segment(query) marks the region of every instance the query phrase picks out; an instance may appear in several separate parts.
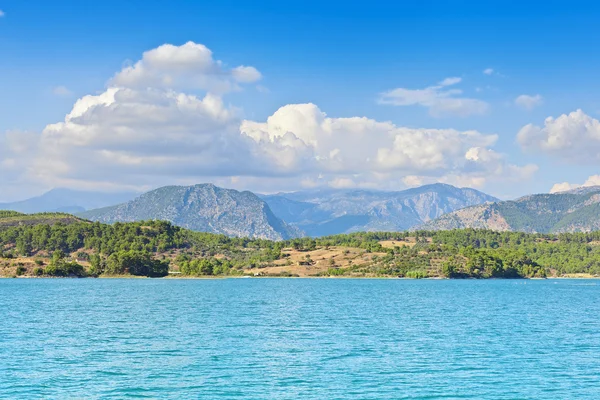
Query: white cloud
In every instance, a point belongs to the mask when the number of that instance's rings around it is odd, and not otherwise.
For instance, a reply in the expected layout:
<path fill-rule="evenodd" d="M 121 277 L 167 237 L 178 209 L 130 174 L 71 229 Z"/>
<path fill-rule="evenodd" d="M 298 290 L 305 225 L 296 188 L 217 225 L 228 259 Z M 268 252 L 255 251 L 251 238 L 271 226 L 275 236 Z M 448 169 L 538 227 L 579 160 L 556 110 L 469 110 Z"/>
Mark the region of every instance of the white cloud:
<path fill-rule="evenodd" d="M 515 104 L 521 108 L 527 110 L 531 110 L 538 106 L 542 105 L 543 101 L 543 97 L 539 94 L 533 95 L 526 95 L 524 94 L 517 97 L 514 101 Z"/>
<path fill-rule="evenodd" d="M 261 153 L 253 147 L 255 142 L 239 133 L 240 110 L 225 104 L 219 94 L 234 89 L 236 85 L 257 80 L 261 76 L 255 68 L 242 66 L 227 70 L 220 61 L 212 60 L 212 53 L 204 46 L 190 42 L 180 47 L 165 45 L 144 53 L 143 58 L 132 67 L 123 69 L 110 81 L 109 86 L 102 94 L 85 96 L 76 101 L 64 121 L 48 125 L 37 138 L 25 157 L 17 151 L 13 134 L 6 133 L 1 139 L 12 146 L 3 145 L 0 154 L 4 177 L 9 167 L 21 176 L 19 180 L 41 182 L 48 186 L 146 187 L 192 176 L 225 176 L 238 167 L 248 174 L 274 174 L 273 170 L 266 172 L 254 154 Z M 199 96 L 177 91 L 180 85 L 194 91 L 204 88 L 209 92 Z M 67 94 L 68 89 L 60 86 L 52 92 L 62 95 Z"/>
<path fill-rule="evenodd" d="M 42 132 L 38 160 L 32 167 L 39 178 L 52 181 L 55 185 L 82 180 L 89 180 L 110 182 L 114 181 L 129 185 L 139 182 L 145 184 L 152 183 L 152 176 L 194 176 L 223 175 L 233 170 L 232 159 L 239 157 L 234 164 L 251 171 L 257 169 L 252 165 L 245 165 L 244 160 L 252 161 L 250 150 L 237 130 L 239 120 L 236 109 L 225 106 L 219 97 L 209 94 L 202 98 L 172 91 L 159 89 L 143 89 L 111 88 L 98 96 L 87 96 L 77 101 L 63 122 L 48 125 Z"/>
<path fill-rule="evenodd" d="M 582 186 L 585 187 L 596 186 L 600 186 L 600 175 L 592 175 L 586 180 Z"/>
<path fill-rule="evenodd" d="M 126 67 L 115 75 L 110 82 L 110 86 L 115 86 L 142 89 L 146 88 L 195 89 L 207 90 L 214 93 L 225 93 L 239 89 L 239 84 L 256 82 L 261 79 L 261 74 L 256 68 L 249 66 L 239 66 L 231 69 L 226 67 L 223 62 L 213 58 L 212 51 L 203 45 L 192 42 L 188 42 L 180 46 L 165 44 L 144 53 L 142 59 L 131 66 Z"/>
<path fill-rule="evenodd" d="M 238 111 L 224 105 L 220 98 L 210 94 L 202 98 L 160 89 L 139 90 L 120 88 L 112 88 L 99 95 L 85 97 L 77 101 L 63 122 L 48 125 L 38 138 L 36 150 L 26 149 L 36 157 L 25 169 L 29 176 L 50 186 L 126 188 L 209 180 L 242 186 L 261 178 L 274 186 L 269 189 L 294 189 L 326 184 L 335 187 L 364 187 L 397 188 L 421 182 L 442 181 L 450 183 L 481 186 L 490 181 L 501 181 L 509 177 L 530 178 L 530 166 L 520 167 L 508 164 L 503 156 L 492 149 L 498 137 L 473 131 L 406 128 L 362 117 L 330 118 L 313 104 L 297 104 L 284 106 L 263 122 L 240 121 Z M 22 153 L 24 146 L 12 145 Z"/>
<path fill-rule="evenodd" d="M 580 164 L 597 163 L 600 159 L 600 121 L 585 114 L 581 109 L 569 114 L 563 114 L 557 118 L 547 117 L 542 128 L 532 124 L 526 125 L 518 132 L 517 140 L 523 149 L 531 151 L 539 151 L 571 163 Z"/>
<path fill-rule="evenodd" d="M 429 179 L 439 180 L 448 177 L 476 178 L 481 185 L 488 180 L 501 179 L 508 176 L 528 179 L 537 167 L 531 166 L 520 167 L 508 164 L 504 156 L 491 149 L 497 139 L 497 135 L 488 135 L 473 131 L 459 131 L 451 129 L 420 129 L 400 127 L 388 122 L 381 122 L 362 117 L 342 118 L 330 118 L 314 104 L 296 104 L 282 107 L 264 122 L 244 121 L 241 126 L 241 131 L 255 140 L 272 159 L 283 158 L 288 165 L 303 166 L 298 172 L 326 175 L 334 186 L 382 186 L 387 181 L 409 185 Z"/>
<path fill-rule="evenodd" d="M 552 188 L 550 189 L 550 193 L 556 193 L 563 192 L 575 189 L 582 187 L 600 186 L 600 175 L 593 175 L 588 177 L 586 181 L 582 184 L 580 184 L 565 182 L 554 184 Z"/>
<path fill-rule="evenodd" d="M 245 66 L 229 69 L 213 59 L 211 51 L 201 45 L 189 44 L 179 47 L 165 45 L 144 53 L 142 60 L 116 74 L 104 92 L 79 98 L 63 121 L 47 125 L 40 134 L 10 132 L 0 136 L 0 192 L 15 182 L 36 182 L 47 187 L 101 188 L 107 190 L 155 187 L 166 184 L 186 184 L 209 181 L 226 186 L 251 187 L 256 190 L 286 190 L 325 185 L 336 187 L 362 187 L 392 189 L 436 181 L 477 186 L 514 179 L 528 179 L 536 167 L 510 165 L 504 156 L 493 149 L 498 136 L 474 131 L 447 129 L 408 128 L 364 117 L 333 118 L 328 116 L 314 104 L 291 104 L 280 108 L 264 121 L 242 120 L 242 111 L 228 104 L 222 99 L 224 88 L 261 78 L 256 69 Z M 439 84 L 440 88 L 458 84 L 461 78 L 448 78 Z M 188 94 L 203 88 L 203 94 Z"/>
<path fill-rule="evenodd" d="M 449 86 L 457 84 L 461 82 L 462 80 L 462 78 L 458 77 L 449 77 L 447 78 L 446 78 L 440 82 L 439 83 L 440 86 Z"/>
<path fill-rule="evenodd" d="M 557 183 L 553 185 L 549 192 L 550 193 L 556 193 L 568 191 L 579 187 L 582 185 L 567 183 L 569 182 L 563 182 L 561 183 Z"/>
<path fill-rule="evenodd" d="M 463 92 L 459 89 L 447 88 L 460 83 L 463 79 L 456 77 L 451 77 L 443 80 L 438 85 L 427 87 L 423 89 L 415 89 L 397 88 L 380 94 L 378 102 L 381 104 L 386 104 L 398 106 L 406 106 L 419 105 L 428 108 L 430 115 L 435 117 L 456 116 L 463 117 L 474 115 L 485 114 L 489 109 L 489 104 L 481 100 L 464 97 L 461 96 Z"/>
<path fill-rule="evenodd" d="M 4 17 L 6 15 L 4 11 L 2 10 L 0 10 L 0 17 Z"/>
<path fill-rule="evenodd" d="M 253 67 L 241 66 L 235 68 L 231 71 L 233 78 L 239 82 L 248 83 L 256 82 L 262 78 L 261 74 L 258 70 Z"/>
<path fill-rule="evenodd" d="M 58 96 L 68 96 L 72 95 L 72 93 L 67 87 L 63 86 L 57 86 L 52 89 L 53 94 L 57 95 Z"/>
<path fill-rule="evenodd" d="M 488 75 L 492 75 L 494 73 L 494 69 L 490 68 L 487 68 L 482 71 L 484 73 L 482 74 Z"/>
<path fill-rule="evenodd" d="M 19 199 L 22 193 L 31 193 L 28 187 L 30 183 L 23 178 L 28 172 L 39 143 L 39 134 L 25 131 L 14 131 L 0 132 L 0 193 L 2 197 L 0 200 L 6 201 Z"/>
<path fill-rule="evenodd" d="M 423 181 L 422 177 L 411 175 L 406 175 L 402 180 L 404 184 L 408 187 L 417 187 L 423 185 Z"/>

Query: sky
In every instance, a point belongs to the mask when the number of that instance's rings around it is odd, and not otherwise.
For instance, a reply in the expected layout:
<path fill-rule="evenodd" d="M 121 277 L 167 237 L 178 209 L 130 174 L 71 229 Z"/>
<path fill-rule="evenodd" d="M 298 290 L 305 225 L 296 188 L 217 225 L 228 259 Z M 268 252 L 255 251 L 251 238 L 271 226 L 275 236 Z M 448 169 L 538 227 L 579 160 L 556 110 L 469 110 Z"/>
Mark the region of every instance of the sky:
<path fill-rule="evenodd" d="M 98 191 L 143 191 L 165 185 L 211 182 L 224 187 L 268 193 L 321 187 L 396 190 L 437 182 L 478 189 L 504 199 L 600 183 L 600 76 L 599 29 L 600 5 L 593 2 L 441 1 L 368 2 L 182 1 L 56 1 L 0 0 L 0 202 L 26 198 L 56 187 Z"/>

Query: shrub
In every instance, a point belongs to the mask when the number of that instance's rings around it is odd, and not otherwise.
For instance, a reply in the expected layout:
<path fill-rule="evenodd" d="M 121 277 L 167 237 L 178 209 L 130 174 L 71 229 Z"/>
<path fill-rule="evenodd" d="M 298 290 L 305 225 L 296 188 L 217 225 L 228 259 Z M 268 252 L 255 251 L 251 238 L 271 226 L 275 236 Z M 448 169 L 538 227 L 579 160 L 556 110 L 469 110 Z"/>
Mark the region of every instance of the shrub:
<path fill-rule="evenodd" d="M 330 276 L 343 276 L 346 272 L 348 270 L 341 268 L 329 268 L 326 274 Z"/>
<path fill-rule="evenodd" d="M 159 277 L 165 276 L 168 274 L 169 260 L 160 260 L 154 259 L 150 253 L 135 251 L 122 252 L 113 253 L 108 259 L 106 265 L 105 272 L 109 274 L 129 274 L 138 276 Z"/>
<path fill-rule="evenodd" d="M 427 271 L 423 270 L 411 270 L 407 272 L 405 276 L 408 278 L 419 279 L 427 278 L 429 276 L 428 275 Z"/>
<path fill-rule="evenodd" d="M 64 277 L 73 276 L 81 277 L 85 276 L 85 271 L 83 267 L 75 262 L 64 262 L 52 263 L 47 267 L 45 271 L 47 275 L 54 276 Z"/>

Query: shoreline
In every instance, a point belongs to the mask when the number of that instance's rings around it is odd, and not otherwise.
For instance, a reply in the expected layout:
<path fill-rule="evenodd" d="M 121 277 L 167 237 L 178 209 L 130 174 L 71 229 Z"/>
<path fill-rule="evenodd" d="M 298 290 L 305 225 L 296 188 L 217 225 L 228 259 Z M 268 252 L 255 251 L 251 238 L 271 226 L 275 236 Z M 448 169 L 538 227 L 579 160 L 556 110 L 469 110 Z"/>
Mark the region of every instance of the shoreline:
<path fill-rule="evenodd" d="M 241 276 L 176 276 L 154 277 L 127 275 L 120 275 L 112 276 L 104 275 L 106 276 L 89 277 L 65 276 L 67 277 L 55 276 L 0 276 L 0 279 L 141 279 L 164 280 L 213 280 L 236 279 L 336 279 L 369 280 L 375 279 L 384 280 L 415 280 L 450 281 L 475 281 L 500 280 L 504 281 L 519 280 L 562 280 L 566 279 L 577 280 L 600 280 L 600 276 L 587 275 L 569 276 L 553 276 L 545 278 L 528 278 L 524 277 L 516 278 L 452 278 L 436 277 L 418 278 L 385 276 L 251 276 L 247 275 Z"/>

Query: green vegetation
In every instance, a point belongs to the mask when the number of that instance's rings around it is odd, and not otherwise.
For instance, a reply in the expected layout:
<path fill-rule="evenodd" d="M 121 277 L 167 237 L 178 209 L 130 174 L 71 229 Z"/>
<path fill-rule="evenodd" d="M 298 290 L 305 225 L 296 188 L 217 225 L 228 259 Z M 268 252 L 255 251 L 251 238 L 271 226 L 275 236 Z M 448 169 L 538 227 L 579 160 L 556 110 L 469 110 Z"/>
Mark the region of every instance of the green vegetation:
<path fill-rule="evenodd" d="M 143 221 L 143 222 L 107 224 L 83 222 L 66 225 L 62 223 L 47 224 L 6 226 L 0 230 L 0 258 L 8 260 L 18 257 L 36 257 L 31 263 L 38 267 L 43 264 L 42 257 L 52 257 L 52 261 L 45 267 L 43 275 L 57 276 L 112 275 L 167 276 L 170 264 L 188 275 L 241 275 L 243 268 L 279 259 L 284 243 L 257 239 L 231 238 L 221 235 L 189 231 L 163 221 Z M 85 273 L 81 264 L 89 264 Z"/>
<path fill-rule="evenodd" d="M 59 250 L 53 253 L 52 260 L 49 265 L 45 268 L 44 273 L 45 275 L 59 277 L 82 277 L 86 276 L 86 272 L 83 266 L 73 261 L 68 262 L 65 258 L 65 254 Z"/>
<path fill-rule="evenodd" d="M 13 211 L 8 211 L 0 210 L 0 229 L 13 226 L 26 225 L 53 224 L 57 223 L 70 224 L 83 222 L 83 220 L 70 214 L 62 213 L 52 213 L 48 212 L 32 214 L 25 214 Z"/>
<path fill-rule="evenodd" d="M 258 239 L 232 238 L 222 235 L 189 231 L 163 221 L 146 221 L 108 225 L 83 221 L 66 224 L 59 221 L 52 224 L 45 223 L 33 225 L 21 224 L 0 227 L 0 274 L 4 267 L 6 275 L 56 276 L 87 276 L 130 275 L 156 277 L 166 276 L 171 271 L 187 276 L 230 276 L 259 273 L 265 267 L 292 266 L 289 252 L 294 252 L 297 261 L 294 268 L 304 268 L 306 275 L 323 276 L 387 276 L 417 278 L 436 277 L 459 278 L 507 278 L 559 276 L 569 274 L 583 274 L 600 275 L 600 232 L 559 234 L 532 234 L 471 229 L 430 232 L 359 233 L 314 239 L 304 238 L 278 242 Z M 295 276 L 299 271 L 282 267 L 275 273 L 280 276 Z M 338 255 L 315 254 L 331 249 Z M 265 271 L 264 276 L 273 276 L 273 272 Z M 13 219 L 19 216 L 1 214 Z"/>
<path fill-rule="evenodd" d="M 466 278 L 506 278 L 559 276 L 567 274 L 583 274 L 600 275 L 600 232 L 563 234 L 529 234 L 517 232 L 500 232 L 485 230 L 464 229 L 460 230 L 429 232 L 425 231 L 390 233 L 360 233 L 334 236 L 317 240 L 318 246 L 341 246 L 358 247 L 370 252 L 383 252 L 386 256 L 376 257 L 368 264 L 352 266 L 344 270 L 345 275 L 358 275 L 395 276 L 416 278 L 431 277 Z M 392 248 L 383 248 L 380 241 L 394 241 L 397 245 Z M 417 243 L 409 243 L 409 238 Z"/>
<path fill-rule="evenodd" d="M 25 214 L 14 211 L 0 210 L 0 219 L 2 219 L 14 217 L 24 217 L 25 215 Z"/>

